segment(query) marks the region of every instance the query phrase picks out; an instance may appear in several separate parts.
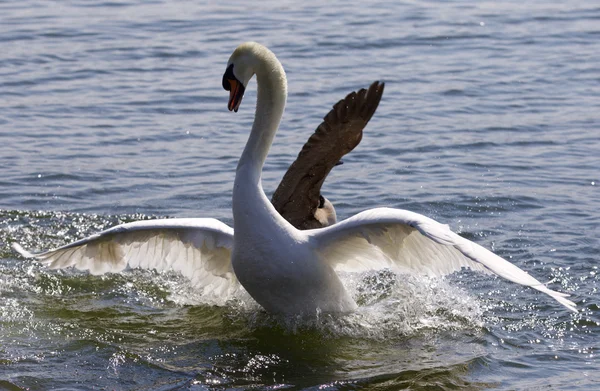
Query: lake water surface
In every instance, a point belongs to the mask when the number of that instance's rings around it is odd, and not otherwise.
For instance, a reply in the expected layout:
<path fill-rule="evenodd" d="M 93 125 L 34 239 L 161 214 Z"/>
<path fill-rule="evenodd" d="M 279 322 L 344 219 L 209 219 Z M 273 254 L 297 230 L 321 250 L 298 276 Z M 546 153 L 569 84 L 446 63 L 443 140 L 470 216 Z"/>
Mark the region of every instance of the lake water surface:
<path fill-rule="evenodd" d="M 600 132 L 600 5 L 588 1 L 372 2 L 245 2 L 212 4 L 196 1 L 8 1 L 0 4 L 0 389 L 222 390 L 233 389 L 590 390 L 600 388 L 599 362 Z M 540 292 L 466 270 L 444 279 L 396 276 L 386 271 L 346 277 L 346 284 L 362 305 L 355 314 L 304 319 L 269 316 L 248 298 L 223 307 L 211 306 L 178 274 L 131 270 L 119 275 L 92 276 L 74 270 L 52 271 L 16 255 L 9 244 L 16 241 L 36 251 L 58 246 L 122 222 L 159 217 L 215 217 L 231 225 L 231 193 L 235 168 L 253 118 L 256 83 L 251 82 L 239 113 L 229 113 L 221 79 L 229 55 L 239 43 L 253 39 L 270 47 L 283 62 L 289 81 L 288 107 L 264 170 L 263 185 L 270 195 L 298 151 L 332 105 L 348 93 L 378 80 L 386 81 L 384 97 L 359 146 L 331 173 L 323 189 L 342 219 L 369 207 L 384 206 L 413 210 L 447 224 L 462 235 L 493 250 L 555 289 L 570 293 L 581 312 L 573 315 Z"/>

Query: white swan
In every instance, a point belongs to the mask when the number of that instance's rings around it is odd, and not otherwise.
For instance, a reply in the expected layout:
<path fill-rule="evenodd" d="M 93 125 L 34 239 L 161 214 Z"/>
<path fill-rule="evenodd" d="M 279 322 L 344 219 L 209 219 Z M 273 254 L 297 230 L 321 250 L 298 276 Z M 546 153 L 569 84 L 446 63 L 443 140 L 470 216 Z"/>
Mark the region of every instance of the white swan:
<path fill-rule="evenodd" d="M 52 268 L 74 267 L 94 273 L 119 272 L 128 266 L 136 267 L 179 270 L 207 295 L 225 297 L 238 287 L 236 278 L 255 300 L 268 311 L 287 314 L 352 311 L 357 307 L 335 272 L 340 270 L 355 271 L 377 268 L 389 268 L 431 275 L 443 275 L 465 267 L 494 273 L 509 280 L 544 292 L 573 312 L 576 306 L 565 294 L 553 291 L 517 267 L 482 247 L 450 231 L 448 227 L 419 214 L 403 210 L 384 208 L 367 210 L 330 227 L 305 231 L 298 230 L 279 215 L 264 193 L 261 184 L 261 171 L 284 109 L 287 93 L 287 85 L 284 70 L 272 52 L 257 43 L 246 43 L 239 46 L 230 57 L 222 85 L 230 91 L 228 109 L 238 111 L 247 83 L 256 74 L 258 89 L 256 115 L 248 141 L 237 167 L 233 193 L 233 209 L 235 237 L 231 228 L 214 219 L 167 219 L 135 222 L 121 225 L 57 249 L 38 254 L 30 254 L 15 244 L 16 249 L 25 257 L 34 257 Z"/>

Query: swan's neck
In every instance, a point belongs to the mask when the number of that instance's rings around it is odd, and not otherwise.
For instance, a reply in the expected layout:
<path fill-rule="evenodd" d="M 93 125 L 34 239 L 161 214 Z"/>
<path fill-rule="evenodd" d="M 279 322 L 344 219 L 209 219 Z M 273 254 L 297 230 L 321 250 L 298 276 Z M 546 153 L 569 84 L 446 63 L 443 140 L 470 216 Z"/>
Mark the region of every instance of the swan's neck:
<path fill-rule="evenodd" d="M 235 235 L 236 242 L 240 242 L 245 238 L 256 233 L 256 224 L 260 224 L 263 234 L 268 231 L 270 237 L 294 228 L 279 215 L 266 196 L 261 186 L 261 175 L 263 166 L 283 114 L 287 95 L 287 84 L 284 69 L 271 51 L 259 53 L 256 57 L 257 62 L 254 68 L 257 79 L 257 104 L 254 121 L 250 135 L 237 167 L 233 193 L 233 211 Z"/>
<path fill-rule="evenodd" d="M 275 58 L 276 64 L 265 61 L 266 69 L 257 71 L 257 103 L 254 122 L 248 141 L 239 161 L 237 169 L 238 175 L 244 175 L 245 179 L 255 184 L 259 184 L 264 163 L 280 123 L 283 113 L 287 96 L 287 84 L 284 71 L 280 63 Z"/>

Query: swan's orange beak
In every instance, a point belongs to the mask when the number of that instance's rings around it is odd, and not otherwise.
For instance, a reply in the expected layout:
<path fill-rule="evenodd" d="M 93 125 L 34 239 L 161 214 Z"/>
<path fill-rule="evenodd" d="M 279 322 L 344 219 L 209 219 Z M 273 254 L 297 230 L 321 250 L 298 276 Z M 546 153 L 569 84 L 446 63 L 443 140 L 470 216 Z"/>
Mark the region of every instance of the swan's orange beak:
<path fill-rule="evenodd" d="M 224 90 L 230 91 L 230 96 L 228 104 L 228 110 L 237 112 L 243 97 L 245 90 L 244 85 L 236 77 L 233 72 L 233 64 L 230 64 L 227 69 L 223 77 L 222 83 Z"/>
<path fill-rule="evenodd" d="M 228 81 L 230 85 L 230 96 L 228 104 L 228 109 L 231 111 L 237 112 L 242 100 L 245 90 L 243 84 L 236 79 L 229 79 Z"/>

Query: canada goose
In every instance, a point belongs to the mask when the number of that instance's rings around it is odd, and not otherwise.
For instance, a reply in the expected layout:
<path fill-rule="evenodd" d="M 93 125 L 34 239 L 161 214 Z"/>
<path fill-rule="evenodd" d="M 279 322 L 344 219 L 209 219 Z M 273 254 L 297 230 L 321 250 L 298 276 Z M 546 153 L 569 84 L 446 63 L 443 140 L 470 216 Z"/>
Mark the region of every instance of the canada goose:
<path fill-rule="evenodd" d="M 336 103 L 301 150 L 296 160 L 292 163 L 272 197 L 271 201 L 279 213 L 296 228 L 301 229 L 323 228 L 336 222 L 336 214 L 332 204 L 319 193 L 325 179 L 331 170 L 340 160 L 343 156 L 353 150 L 361 142 L 363 130 L 371 118 L 377 108 L 384 90 L 384 83 L 374 82 L 369 88 L 350 93 L 343 99 Z"/>

